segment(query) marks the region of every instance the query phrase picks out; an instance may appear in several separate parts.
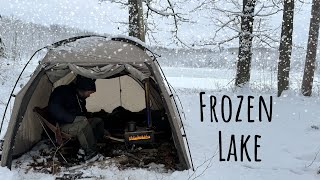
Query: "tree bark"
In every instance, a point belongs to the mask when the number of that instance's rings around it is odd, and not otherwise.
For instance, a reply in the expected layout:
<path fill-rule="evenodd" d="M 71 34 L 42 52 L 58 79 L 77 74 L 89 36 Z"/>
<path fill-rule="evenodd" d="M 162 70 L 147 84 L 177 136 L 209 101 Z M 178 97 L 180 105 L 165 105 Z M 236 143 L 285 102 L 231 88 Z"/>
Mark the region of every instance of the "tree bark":
<path fill-rule="evenodd" d="M 289 87 L 289 80 L 290 62 L 292 50 L 292 34 L 293 28 L 294 6 L 294 1 L 292 0 L 285 0 L 284 3 L 283 15 L 282 26 L 281 37 L 279 51 L 278 72 L 278 94 L 276 95 L 280 96 L 283 91 L 288 89 Z"/>
<path fill-rule="evenodd" d="M 310 23 L 307 50 L 303 79 L 302 84 L 301 91 L 304 96 L 311 96 L 314 76 L 315 65 L 317 50 L 317 45 L 319 33 L 320 15 L 320 0 L 313 0 L 311 12 L 311 16 Z"/>
<path fill-rule="evenodd" d="M 243 13 L 241 19 L 241 28 L 239 44 L 239 49 L 237 67 L 237 71 L 235 85 L 239 87 L 241 87 L 250 81 L 250 73 L 252 54 L 251 50 L 252 46 L 252 41 L 253 37 L 252 35 L 253 27 L 253 23 L 254 19 L 253 16 L 255 5 L 256 0 L 243 0 Z"/>
<path fill-rule="evenodd" d="M 5 53 L 4 50 L 5 52 L 4 47 L 4 42 L 3 44 L 2 40 L 0 36 L 0 57 L 5 57 Z M 2 17 L 0 14 L 0 19 L 1 21 Z"/>
<path fill-rule="evenodd" d="M 143 11 L 142 0 L 128 0 L 129 8 L 129 36 L 132 36 L 137 38 L 144 42 L 145 40 L 144 24 Z"/>
<path fill-rule="evenodd" d="M 0 57 L 5 57 L 4 46 L 4 42 L 3 44 L 2 40 L 0 36 Z"/>

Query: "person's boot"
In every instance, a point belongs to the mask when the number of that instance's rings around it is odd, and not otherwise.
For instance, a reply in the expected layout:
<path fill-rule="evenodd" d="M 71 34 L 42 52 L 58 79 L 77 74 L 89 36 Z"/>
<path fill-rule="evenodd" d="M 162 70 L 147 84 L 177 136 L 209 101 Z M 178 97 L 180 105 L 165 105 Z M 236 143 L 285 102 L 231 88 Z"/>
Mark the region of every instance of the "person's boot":
<path fill-rule="evenodd" d="M 97 152 L 92 150 L 88 150 L 85 154 L 84 159 L 84 161 L 90 160 L 91 159 L 97 155 L 98 153 Z"/>

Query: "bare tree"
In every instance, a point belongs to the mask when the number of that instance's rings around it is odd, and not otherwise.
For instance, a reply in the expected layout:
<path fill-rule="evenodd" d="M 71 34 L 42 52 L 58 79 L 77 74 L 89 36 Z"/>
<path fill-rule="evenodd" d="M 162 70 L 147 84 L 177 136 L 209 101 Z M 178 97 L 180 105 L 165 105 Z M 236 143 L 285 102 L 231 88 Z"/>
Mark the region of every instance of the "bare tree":
<path fill-rule="evenodd" d="M 132 36 L 137 38 L 141 40 L 141 41 L 145 41 L 144 23 L 143 12 L 142 0 L 128 0 L 129 14 L 129 36 Z"/>
<path fill-rule="evenodd" d="M 129 9 L 129 23 L 125 22 L 118 22 L 124 24 L 128 24 L 129 30 L 129 36 L 133 36 L 138 38 L 142 40 L 146 37 L 143 37 L 146 35 L 150 38 L 148 39 L 156 41 L 154 37 L 153 38 L 153 33 L 158 30 L 156 26 L 157 22 L 155 22 L 149 17 L 158 16 L 168 18 L 168 21 L 173 21 L 173 27 L 171 32 L 173 37 L 172 39 L 175 43 L 179 43 L 183 45 L 187 46 L 180 38 L 178 35 L 179 23 L 189 21 L 185 18 L 183 18 L 181 13 L 177 12 L 177 3 L 172 3 L 171 0 L 164 0 L 159 4 L 160 1 L 148 0 L 98 0 L 102 2 L 106 1 L 119 4 L 123 7 Z M 143 7 L 147 7 L 144 12 Z"/>
<path fill-rule="evenodd" d="M 251 50 L 252 46 L 252 42 L 253 20 L 254 20 L 253 15 L 256 1 L 254 0 L 243 0 L 243 13 L 241 17 L 241 28 L 239 44 L 239 49 L 237 66 L 237 70 L 235 84 L 236 86 L 240 87 L 244 85 L 249 82 L 250 78 L 250 73 L 252 54 Z"/>
<path fill-rule="evenodd" d="M 171 0 L 165 0 L 166 4 L 162 9 L 158 9 L 153 7 L 153 4 L 157 4 L 155 3 L 152 4 L 153 1 L 151 0 L 144 0 L 145 3 L 147 7 L 147 11 L 146 16 L 147 18 L 151 13 L 162 17 L 171 18 L 173 19 L 173 24 L 172 22 L 173 27 L 171 31 L 173 39 L 176 44 L 178 44 L 180 43 L 181 45 L 189 47 L 178 35 L 179 25 L 184 22 L 189 22 L 189 20 L 183 17 L 181 13 L 177 12 L 178 7 L 177 3 L 172 3 Z M 180 3 L 184 3 L 183 1 Z M 150 30 L 152 29 L 148 28 L 146 29 L 150 29 Z M 146 28 L 148 25 L 147 23 Z"/>
<path fill-rule="evenodd" d="M 292 48 L 292 35 L 293 27 L 294 5 L 294 1 L 292 0 L 285 0 L 284 3 L 283 15 L 282 26 L 281 37 L 279 51 L 278 72 L 278 94 L 276 95 L 280 96 L 283 91 L 288 89 L 289 87 L 289 79 L 290 63 Z"/>
<path fill-rule="evenodd" d="M 310 23 L 307 50 L 303 79 L 302 84 L 301 91 L 304 96 L 309 96 L 312 94 L 312 90 L 314 75 L 316 58 L 317 50 L 317 46 L 319 33 L 320 17 L 320 0 L 313 0 L 311 12 L 311 16 Z"/>
<path fill-rule="evenodd" d="M 212 26 L 212 35 L 208 38 L 195 43 L 200 46 L 216 46 L 220 48 L 224 45 L 232 44 L 240 37 L 241 31 L 241 20 L 243 12 L 243 2 L 239 1 L 231 0 L 217 0 L 213 1 L 209 0 L 201 0 L 192 12 L 202 12 L 200 11 L 208 12 L 209 10 L 210 14 L 207 18 L 210 19 L 207 26 Z M 256 1 L 255 6 L 255 11 L 253 15 L 255 19 L 251 36 L 254 37 L 252 41 L 256 45 L 260 47 L 264 47 L 273 48 L 277 47 L 277 43 L 279 42 L 278 36 L 275 32 L 279 30 L 280 26 L 279 27 L 271 28 L 268 26 L 269 22 L 269 17 L 274 15 L 281 11 L 282 11 L 281 0 L 273 0 L 271 1 Z"/>

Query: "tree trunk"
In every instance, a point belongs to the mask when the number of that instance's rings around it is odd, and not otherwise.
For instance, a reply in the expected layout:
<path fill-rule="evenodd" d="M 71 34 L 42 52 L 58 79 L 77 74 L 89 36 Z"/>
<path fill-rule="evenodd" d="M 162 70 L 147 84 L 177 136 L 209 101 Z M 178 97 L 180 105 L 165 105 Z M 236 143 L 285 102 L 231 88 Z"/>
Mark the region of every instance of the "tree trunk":
<path fill-rule="evenodd" d="M 292 39 L 294 8 L 294 1 L 292 0 L 285 0 L 284 3 L 283 15 L 282 26 L 281 37 L 279 51 L 278 72 L 278 94 L 276 95 L 280 96 L 283 91 L 288 89 L 289 87 L 289 80 L 290 62 L 292 50 Z"/>
<path fill-rule="evenodd" d="M 3 44 L 2 40 L 0 36 L 0 58 L 3 57 L 5 57 L 4 42 Z M 0 19 L 1 21 L 2 17 L 0 14 Z"/>
<path fill-rule="evenodd" d="M 3 57 L 5 57 L 4 46 L 4 42 L 3 44 L 2 40 L 0 36 L 0 58 Z"/>
<path fill-rule="evenodd" d="M 237 71 L 235 85 L 239 87 L 243 86 L 244 85 L 249 82 L 250 78 L 250 71 L 252 55 L 251 49 L 252 47 L 252 42 L 253 20 L 254 20 L 253 16 L 255 5 L 256 0 L 243 0 L 243 13 L 241 19 L 241 28 L 239 44 L 239 49 L 237 67 Z"/>
<path fill-rule="evenodd" d="M 302 84 L 301 91 L 304 96 L 310 96 L 312 93 L 313 80 L 314 76 L 315 65 L 317 50 L 317 45 L 319 33 L 320 15 L 320 0 L 313 0 L 310 23 L 307 50 L 303 79 Z"/>
<path fill-rule="evenodd" d="M 137 38 L 144 42 L 145 41 L 144 22 L 143 15 L 143 11 L 142 0 L 128 0 L 129 8 L 129 36 L 132 36 Z"/>

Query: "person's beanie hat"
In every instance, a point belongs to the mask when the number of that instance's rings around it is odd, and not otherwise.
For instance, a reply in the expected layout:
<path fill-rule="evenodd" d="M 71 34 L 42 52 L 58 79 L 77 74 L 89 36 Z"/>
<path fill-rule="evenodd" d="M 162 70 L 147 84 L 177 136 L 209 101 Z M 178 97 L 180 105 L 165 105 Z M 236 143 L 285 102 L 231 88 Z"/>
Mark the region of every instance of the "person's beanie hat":
<path fill-rule="evenodd" d="M 96 89 L 95 80 L 90 78 L 85 77 L 78 75 L 76 80 L 76 84 L 79 90 L 90 91 L 96 91 Z"/>

